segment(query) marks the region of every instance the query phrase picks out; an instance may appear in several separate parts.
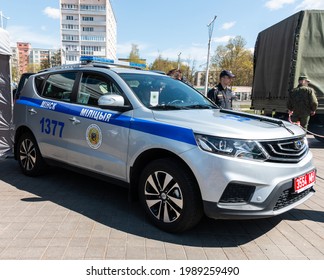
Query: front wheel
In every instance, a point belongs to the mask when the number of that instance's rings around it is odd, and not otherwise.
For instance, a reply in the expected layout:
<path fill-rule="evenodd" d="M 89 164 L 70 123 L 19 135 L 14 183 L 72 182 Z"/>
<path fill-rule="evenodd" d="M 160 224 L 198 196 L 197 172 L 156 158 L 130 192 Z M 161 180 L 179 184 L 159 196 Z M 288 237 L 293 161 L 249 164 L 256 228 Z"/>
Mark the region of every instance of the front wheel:
<path fill-rule="evenodd" d="M 201 220 L 203 213 L 202 201 L 199 189 L 195 179 L 186 166 L 172 159 L 160 159 L 152 162 L 145 167 L 141 175 L 139 186 L 139 197 L 147 215 L 151 222 L 164 231 L 173 232 L 181 232 L 193 227 Z"/>
<path fill-rule="evenodd" d="M 27 132 L 20 137 L 18 141 L 17 148 L 18 156 L 17 156 L 20 167 L 23 173 L 28 176 L 35 176 L 39 175 L 44 171 L 45 163 L 42 156 L 40 152 L 35 138 L 31 133 Z"/>

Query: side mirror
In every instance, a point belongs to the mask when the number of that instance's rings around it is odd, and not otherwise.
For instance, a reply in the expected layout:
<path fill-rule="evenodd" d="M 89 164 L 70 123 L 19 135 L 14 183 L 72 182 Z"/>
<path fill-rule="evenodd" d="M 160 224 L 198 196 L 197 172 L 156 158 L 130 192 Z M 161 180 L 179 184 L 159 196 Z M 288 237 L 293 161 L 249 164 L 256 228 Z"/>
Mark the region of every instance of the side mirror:
<path fill-rule="evenodd" d="M 123 96 L 114 94 L 110 94 L 112 95 L 105 95 L 101 96 L 98 100 L 98 104 L 100 108 L 105 109 L 109 109 L 122 112 L 128 111 L 132 109 L 133 108 L 129 105 L 125 105 L 125 101 Z"/>

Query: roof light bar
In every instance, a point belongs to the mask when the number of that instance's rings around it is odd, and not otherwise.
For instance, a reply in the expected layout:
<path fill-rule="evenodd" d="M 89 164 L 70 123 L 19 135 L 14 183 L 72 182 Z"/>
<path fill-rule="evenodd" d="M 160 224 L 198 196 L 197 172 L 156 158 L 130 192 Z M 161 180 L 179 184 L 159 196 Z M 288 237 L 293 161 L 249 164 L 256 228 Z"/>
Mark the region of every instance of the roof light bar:
<path fill-rule="evenodd" d="M 81 63 L 86 63 L 84 64 L 91 63 L 101 63 L 111 65 L 127 67 L 133 68 L 142 69 L 146 68 L 146 64 L 145 64 L 130 62 L 123 61 L 110 59 L 100 57 L 90 56 L 81 56 L 80 59 Z"/>

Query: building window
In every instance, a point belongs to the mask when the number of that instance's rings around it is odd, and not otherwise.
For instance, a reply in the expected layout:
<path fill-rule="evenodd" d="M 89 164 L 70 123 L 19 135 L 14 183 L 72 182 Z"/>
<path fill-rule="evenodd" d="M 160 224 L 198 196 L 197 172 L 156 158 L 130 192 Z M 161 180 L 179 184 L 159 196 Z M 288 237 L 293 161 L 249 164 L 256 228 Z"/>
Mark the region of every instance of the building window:
<path fill-rule="evenodd" d="M 66 18 L 66 20 L 73 20 L 73 16 L 71 16 L 67 15 Z"/>
<path fill-rule="evenodd" d="M 80 5 L 80 10 L 85 11 L 105 11 L 106 9 L 105 5 Z"/>
<path fill-rule="evenodd" d="M 94 18 L 92 17 L 82 17 L 82 20 L 85 21 L 94 21 Z"/>
<path fill-rule="evenodd" d="M 66 24 L 62 24 L 62 29 L 77 30 L 78 30 L 79 26 L 78 25 Z"/>
<path fill-rule="evenodd" d="M 95 52 L 101 52 L 102 50 L 103 49 L 99 46 L 81 46 L 81 55 L 94 55 Z"/>
<path fill-rule="evenodd" d="M 94 28 L 92 27 L 83 27 L 83 31 L 88 32 L 93 32 L 94 30 Z"/>
<path fill-rule="evenodd" d="M 81 41 L 94 41 L 101 42 L 105 42 L 105 37 L 103 36 L 88 36 L 84 35 L 86 36 L 81 36 Z"/>
<path fill-rule="evenodd" d="M 78 39 L 78 36 L 68 35 L 64 35 L 62 36 L 64 41 L 78 41 L 79 37 Z"/>
<path fill-rule="evenodd" d="M 66 60 L 69 61 L 78 61 L 78 57 L 74 55 L 67 55 Z"/>
<path fill-rule="evenodd" d="M 62 4 L 61 7 L 62 9 L 69 10 L 77 10 L 78 9 L 78 5 L 68 4 Z"/>

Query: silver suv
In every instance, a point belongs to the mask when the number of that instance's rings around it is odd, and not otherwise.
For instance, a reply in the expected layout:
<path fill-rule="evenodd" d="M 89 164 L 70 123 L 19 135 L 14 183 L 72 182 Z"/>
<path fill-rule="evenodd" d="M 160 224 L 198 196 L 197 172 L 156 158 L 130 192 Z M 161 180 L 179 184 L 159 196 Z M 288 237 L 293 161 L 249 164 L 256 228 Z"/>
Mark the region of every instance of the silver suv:
<path fill-rule="evenodd" d="M 149 219 L 158 227 L 168 232 L 180 232 L 195 226 L 204 214 L 213 218 L 257 218 L 274 216 L 293 208 L 313 195 L 316 172 L 304 132 L 300 127 L 284 121 L 219 108 L 203 95 L 187 84 L 159 73 L 109 65 L 92 63 L 85 65 L 52 69 L 32 75 L 28 80 L 14 106 L 15 140 L 15 156 L 24 174 L 34 176 L 41 174 L 46 167 L 53 164 L 69 168 L 128 187 L 133 197 L 138 197 Z"/>

